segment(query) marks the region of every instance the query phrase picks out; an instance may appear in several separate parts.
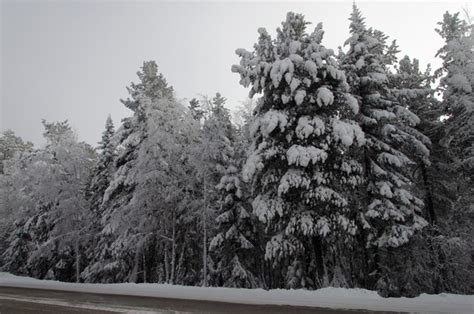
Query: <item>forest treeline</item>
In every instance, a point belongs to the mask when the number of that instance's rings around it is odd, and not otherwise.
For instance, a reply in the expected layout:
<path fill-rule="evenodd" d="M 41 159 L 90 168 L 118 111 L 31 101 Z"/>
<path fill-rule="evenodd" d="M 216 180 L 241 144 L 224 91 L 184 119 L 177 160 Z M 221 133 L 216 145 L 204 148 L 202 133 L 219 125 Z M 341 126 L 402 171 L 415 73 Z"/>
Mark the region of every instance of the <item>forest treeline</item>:
<path fill-rule="evenodd" d="M 310 29 L 302 14 L 289 13 L 273 39 L 264 28 L 258 29 L 258 38 L 252 50 L 236 49 L 241 62 L 231 67 L 251 98 L 233 118 L 222 95 L 191 100 L 187 105 L 178 100 L 154 61 L 145 62 L 138 73 L 138 80 L 127 88 L 130 96 L 121 102 L 133 113 L 116 128 L 108 117 L 98 148 L 79 141 L 68 122 L 43 122 L 45 145 L 39 149 L 7 130 L 0 138 L 0 266 L 3 271 L 45 279 L 97 283 L 144 282 L 252 288 L 283 288 L 360 287 L 379 291 L 382 296 L 415 296 L 421 293 L 473 293 L 474 137 L 474 33 L 471 21 L 446 12 L 436 31 L 446 42 L 435 54 L 443 61 L 440 70 L 421 69 L 418 60 L 399 56 L 398 45 L 381 31 L 368 27 L 358 8 L 354 5 L 345 49 L 334 50 L 324 47 L 322 23 Z"/>

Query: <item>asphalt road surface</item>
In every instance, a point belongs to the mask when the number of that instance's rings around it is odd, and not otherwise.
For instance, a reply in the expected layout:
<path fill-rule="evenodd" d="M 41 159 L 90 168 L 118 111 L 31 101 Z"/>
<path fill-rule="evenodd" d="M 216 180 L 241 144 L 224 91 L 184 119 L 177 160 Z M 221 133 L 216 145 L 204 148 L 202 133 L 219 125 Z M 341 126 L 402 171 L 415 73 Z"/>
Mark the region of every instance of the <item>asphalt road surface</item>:
<path fill-rule="evenodd" d="M 394 313 L 392 312 L 379 312 L 352 310 L 335 310 L 320 308 L 297 307 L 283 306 L 249 305 L 203 301 L 157 298 L 113 295 L 93 294 L 86 293 L 20 288 L 0 287 L 0 314 L 47 314 L 51 313 L 58 314 L 82 313 L 93 314 L 118 313 L 138 313 L 142 314 L 157 313 L 214 313 L 277 314 L 299 313 L 304 314 L 308 313 L 329 314 L 341 313 L 345 314 L 352 313 Z"/>

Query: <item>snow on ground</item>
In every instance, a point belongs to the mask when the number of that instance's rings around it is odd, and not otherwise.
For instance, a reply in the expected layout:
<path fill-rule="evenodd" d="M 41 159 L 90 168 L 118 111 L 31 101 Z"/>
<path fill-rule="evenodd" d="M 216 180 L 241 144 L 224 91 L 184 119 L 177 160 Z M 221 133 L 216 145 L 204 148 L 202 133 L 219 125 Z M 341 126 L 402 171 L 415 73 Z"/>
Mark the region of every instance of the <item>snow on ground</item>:
<path fill-rule="evenodd" d="M 114 284 L 80 284 L 41 280 L 25 277 L 16 276 L 6 273 L 0 273 L 0 286 L 58 290 L 80 292 L 136 296 L 138 296 L 214 301 L 247 304 L 281 305 L 319 307 L 337 309 L 363 309 L 375 311 L 388 311 L 426 313 L 474 313 L 474 295 L 463 295 L 447 294 L 431 295 L 423 294 L 415 298 L 382 298 L 376 292 L 362 289 L 326 288 L 314 291 L 300 290 L 288 290 L 278 289 L 274 290 L 219 288 L 210 287 L 206 288 L 160 284 L 136 284 L 132 283 Z"/>

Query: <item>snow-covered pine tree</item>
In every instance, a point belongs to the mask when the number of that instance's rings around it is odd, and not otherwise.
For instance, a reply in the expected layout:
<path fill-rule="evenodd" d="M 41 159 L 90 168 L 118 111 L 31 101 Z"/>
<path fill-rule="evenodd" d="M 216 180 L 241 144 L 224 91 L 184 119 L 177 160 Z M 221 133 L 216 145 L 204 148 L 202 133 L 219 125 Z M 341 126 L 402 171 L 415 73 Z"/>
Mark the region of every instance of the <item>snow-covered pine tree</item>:
<path fill-rule="evenodd" d="M 197 121 L 202 121 L 200 120 L 204 117 L 205 111 L 201 108 L 199 100 L 195 98 L 194 98 L 189 101 L 189 105 L 188 108 L 194 120 L 195 119 Z"/>
<path fill-rule="evenodd" d="M 221 206 L 217 211 L 216 223 L 217 223 L 217 233 L 212 239 L 210 243 L 210 251 L 214 265 L 211 275 L 211 285 L 241 288 L 254 288 L 261 287 L 260 279 L 256 274 L 257 269 L 255 261 L 259 258 L 258 249 L 254 243 L 256 239 L 252 218 L 251 205 L 248 199 L 248 192 L 244 190 L 245 187 L 241 181 L 240 172 L 236 165 L 230 163 L 216 188 L 221 192 Z"/>
<path fill-rule="evenodd" d="M 218 203 L 220 207 L 216 208 L 215 221 L 217 225 L 216 232 L 210 243 L 211 264 L 210 271 L 211 285 L 234 287 L 256 288 L 262 286 L 261 276 L 255 275 L 261 273 L 261 259 L 263 258 L 255 231 L 257 224 L 251 210 L 248 187 L 241 179 L 241 168 L 245 157 L 249 139 L 244 130 L 248 130 L 248 124 L 251 118 L 251 101 L 247 102 L 247 107 L 240 108 L 240 124 L 236 127 L 231 123 L 228 111 L 223 107 L 224 103 L 223 97 L 217 94 L 212 103 L 211 117 L 221 122 L 214 124 L 214 132 L 207 130 L 208 135 L 217 131 L 221 135 L 213 141 L 220 142 L 229 142 L 229 146 L 225 146 L 228 152 L 224 158 L 213 158 L 221 173 L 224 171 L 219 183 L 216 187 L 220 198 Z"/>
<path fill-rule="evenodd" d="M 232 158 L 235 153 L 234 145 L 236 140 L 237 135 L 236 130 L 231 121 L 229 110 L 224 106 L 226 99 L 220 93 L 216 93 L 212 100 L 208 100 L 208 112 L 202 128 L 202 144 L 201 161 L 205 166 L 201 172 L 202 179 L 207 180 L 209 186 L 215 187 L 219 182 L 221 177 L 225 172 L 226 167 L 230 164 Z"/>
<path fill-rule="evenodd" d="M 321 43 L 323 35 L 322 25 L 318 24 L 311 34 L 306 33 L 307 23 L 302 15 L 289 12 L 281 28 L 277 28 L 277 37 L 274 41 L 264 28 L 259 29 L 259 38 L 252 53 L 240 48 L 236 52 L 241 59 L 240 64 L 232 66 L 232 71 L 240 74 L 240 83 L 245 87 L 251 86 L 249 97 L 259 93 L 263 94 L 255 110 L 256 117 L 252 127 L 253 144 L 243 172 L 244 180 L 251 181 L 255 198 L 252 204 L 254 213 L 265 226 L 268 238 L 265 258 L 274 269 L 269 272 L 268 285 L 272 287 L 296 287 L 317 288 L 327 283 L 325 262 L 338 252 L 329 252 L 329 243 L 348 241 L 356 232 L 356 228 L 349 195 L 361 181 L 360 177 L 362 166 L 351 158 L 351 148 L 364 144 L 364 134 L 353 118 L 358 111 L 358 101 L 350 94 L 344 73 L 339 69 L 333 51 L 324 47 Z M 337 262 L 338 256 L 332 259 Z"/>
<path fill-rule="evenodd" d="M 465 214 L 473 211 L 474 195 L 474 95 L 474 25 L 469 25 L 459 18 L 459 13 L 453 14 L 446 12 L 443 18 L 443 22 L 439 23 L 440 27 L 437 31 L 446 43 L 436 54 L 443 60 L 442 67 L 436 72 L 441 77 L 439 89 L 442 93 L 443 99 L 442 104 L 445 116 L 445 134 L 441 140 L 442 144 L 448 150 L 448 164 L 455 173 L 455 180 L 457 184 L 455 201 L 450 212 L 451 217 L 458 216 L 459 222 L 465 221 Z"/>
<path fill-rule="evenodd" d="M 115 282 L 132 281 L 149 281 L 175 283 L 194 283 L 193 272 L 183 262 L 192 258 L 188 240 L 195 221 L 194 214 L 190 208 L 192 185 L 194 181 L 194 171 L 191 162 L 191 148 L 197 134 L 191 116 L 186 114 L 184 107 L 175 100 L 172 90 L 158 70 L 155 62 L 145 62 L 142 69 L 138 74 L 140 81 L 129 89 L 131 97 L 123 103 L 134 112 L 133 116 L 124 120 L 124 124 L 119 130 L 119 152 L 116 163 L 116 171 L 112 180 L 104 195 L 104 215 L 102 219 L 102 230 L 95 260 L 83 275 L 89 281 Z"/>
<path fill-rule="evenodd" d="M 394 60 L 393 55 L 397 50 L 395 45 L 388 47 L 386 43 L 386 36 L 382 33 L 366 27 L 364 19 L 354 3 L 350 19 L 350 37 L 345 44 L 350 46 L 348 52 L 342 56 L 342 66 L 347 75 L 351 93 L 358 98 L 360 106 L 358 121 L 366 135 L 367 141 L 360 159 L 364 163 L 365 184 L 361 186 L 361 212 L 359 219 L 361 247 L 367 245 L 366 256 L 359 259 L 366 261 L 363 275 L 366 287 L 373 288 L 376 282 L 380 290 L 386 291 L 390 285 L 380 268 L 390 259 L 390 249 L 405 245 L 415 233 L 428 224 L 422 216 L 423 201 L 416 196 L 413 185 L 414 180 L 410 171 L 415 164 L 407 148 L 414 144 L 416 152 L 427 156 L 428 150 L 423 142 L 423 136 L 414 128 L 419 122 L 419 118 L 404 104 L 396 97 L 409 92 L 393 89 L 389 79 L 390 73 L 389 66 Z"/>
<path fill-rule="evenodd" d="M 138 152 L 137 167 L 131 171 L 135 177 L 139 178 L 137 188 L 130 203 L 127 215 L 131 216 L 132 225 L 135 229 L 134 233 L 140 237 L 144 250 L 143 255 L 148 254 L 148 265 L 146 270 L 149 280 L 154 280 L 151 275 L 160 273 L 162 277 L 155 280 L 171 283 L 189 284 L 187 276 L 194 273 L 182 263 L 192 258 L 190 252 L 186 250 L 194 241 L 198 242 L 198 237 L 193 237 L 189 234 L 194 232 L 195 214 L 190 205 L 195 179 L 192 161 L 192 144 L 196 138 L 195 121 L 185 113 L 185 108 L 172 97 L 159 99 L 152 103 L 148 111 L 147 135 Z M 160 259 L 153 255 L 151 249 L 162 252 Z M 140 217 L 135 223 L 133 217 Z M 156 245 L 147 245 L 155 241 Z"/>
<path fill-rule="evenodd" d="M 384 272 L 385 282 L 389 283 L 381 293 L 385 295 L 414 297 L 423 292 L 433 293 L 433 280 L 436 276 L 436 261 L 434 250 L 437 240 L 435 234 L 439 234 L 436 224 L 436 216 L 435 207 L 439 207 L 439 201 L 443 196 L 438 194 L 440 185 L 435 182 L 446 174 L 434 170 L 432 162 L 436 158 L 431 152 L 439 152 L 439 145 L 432 141 L 441 130 L 440 111 L 439 101 L 434 97 L 434 91 L 430 85 L 433 81 L 429 66 L 422 73 L 417 59 L 410 60 L 407 55 L 394 66 L 395 72 L 388 75 L 390 88 L 395 100 L 399 105 L 408 109 L 418 116 L 421 121 L 413 128 L 404 129 L 414 136 L 398 147 L 415 163 L 410 170 L 412 174 L 413 186 L 412 192 L 424 200 L 424 208 L 423 215 L 425 219 L 431 222 L 430 226 L 413 236 L 408 244 L 395 248 L 391 248 L 386 261 L 381 260 L 380 264 Z M 413 142 L 413 138 L 418 141 Z M 427 147 L 430 151 L 428 155 Z M 434 195 L 433 191 L 437 191 Z"/>
<path fill-rule="evenodd" d="M 410 179 L 403 172 L 403 168 L 414 163 L 398 148 L 409 140 L 420 144 L 420 149 L 426 152 L 426 148 L 412 135 L 410 127 L 415 126 L 420 119 L 407 108 L 398 102 L 394 96 L 396 91 L 390 89 L 389 77 L 390 73 L 386 65 L 386 45 L 374 31 L 365 27 L 364 19 L 355 4 L 350 19 L 351 36 L 346 43 L 350 46 L 348 53 L 343 57 L 343 66 L 347 73 L 352 93 L 359 98 L 361 106 L 359 118 L 362 127 L 366 134 L 367 138 L 364 160 L 366 164 L 368 206 L 363 218 L 385 220 L 383 228 L 368 238 L 369 242 L 375 243 L 379 246 L 390 246 L 395 247 L 407 242 L 413 231 L 422 227 L 425 223 L 418 214 L 423 203 L 409 191 Z"/>
<path fill-rule="evenodd" d="M 116 155 L 116 145 L 114 139 L 115 132 L 113 122 L 109 114 L 106 120 L 105 126 L 99 146 L 96 148 L 97 158 L 86 189 L 86 196 L 90 205 L 90 210 L 89 215 L 90 223 L 87 227 L 84 233 L 83 241 L 87 241 L 85 253 L 87 260 L 87 266 L 93 261 L 96 252 L 98 236 L 101 230 L 102 209 L 103 211 L 102 203 L 104 194 L 109 185 L 113 175 Z"/>
<path fill-rule="evenodd" d="M 414 170 L 417 175 L 416 188 L 421 192 L 417 194 L 423 195 L 425 205 L 424 216 L 428 221 L 435 223 L 436 219 L 435 204 L 440 202 L 440 196 L 438 192 L 433 192 L 434 185 L 433 176 L 441 176 L 431 171 L 433 154 L 428 154 L 425 148 L 438 150 L 436 140 L 433 144 L 431 139 L 435 139 L 441 128 L 441 122 L 439 119 L 441 114 L 439 101 L 434 96 L 435 91 L 431 87 L 433 80 L 429 64 L 426 70 L 422 72 L 417 59 L 410 60 L 409 56 L 404 56 L 395 67 L 397 72 L 389 74 L 389 78 L 391 90 L 400 106 L 407 108 L 416 115 L 421 120 L 414 128 L 407 129 L 418 141 L 407 141 L 402 148 L 410 157 L 417 164 Z M 432 200 L 436 197 L 436 201 Z"/>
<path fill-rule="evenodd" d="M 4 173 L 4 167 L 5 167 L 4 163 L 9 159 L 13 158 L 16 153 L 27 152 L 32 150 L 33 146 L 32 142 L 26 142 L 20 137 L 15 135 L 15 133 L 11 130 L 6 130 L 0 134 L 0 175 Z"/>
<path fill-rule="evenodd" d="M 233 146 L 236 138 L 236 132 L 235 128 L 232 124 L 229 111 L 224 105 L 227 100 L 219 92 L 211 99 L 205 98 L 203 101 L 206 108 L 205 119 L 202 126 L 199 139 L 194 148 L 195 152 L 194 157 L 197 178 L 200 184 L 200 190 L 195 192 L 200 200 L 199 209 L 201 214 L 202 232 L 202 285 L 207 285 L 209 275 L 208 270 L 209 258 L 208 254 L 209 240 L 213 235 L 213 229 L 215 215 L 219 208 L 219 192 L 216 188 L 221 178 L 225 173 L 226 169 L 230 164 L 235 151 Z"/>
<path fill-rule="evenodd" d="M 9 246 L 3 254 L 6 269 L 11 272 L 24 274 L 39 278 L 47 278 L 68 281 L 77 280 L 77 276 L 80 265 L 81 255 L 79 251 L 81 233 L 87 222 L 85 216 L 89 207 L 85 197 L 84 189 L 94 161 L 94 153 L 89 145 L 77 141 L 76 136 L 67 121 L 56 123 L 43 122 L 45 129 L 44 135 L 47 142 L 46 147 L 16 158 L 9 166 L 11 184 L 14 189 L 23 193 L 16 193 L 13 202 L 17 210 L 15 225 L 17 230 L 10 235 Z"/>
<path fill-rule="evenodd" d="M 474 25 L 468 23 L 460 18 L 459 13 L 451 14 L 447 11 L 443 17 L 443 21 L 438 23 L 440 27 L 436 30 L 446 43 L 436 54 L 443 60 L 442 67 L 435 72 L 441 78 L 439 88 L 443 98 L 441 102 L 443 117 L 442 130 L 436 139 L 440 148 L 436 153 L 433 160 L 433 172 L 438 172 L 435 183 L 444 189 L 439 189 L 443 197 L 443 203 L 438 204 L 439 217 L 438 222 L 442 236 L 432 236 L 433 247 L 437 254 L 436 258 L 439 266 L 433 271 L 435 275 L 434 282 L 435 292 L 447 291 L 458 293 L 470 293 L 474 292 L 472 265 L 472 258 L 474 250 L 472 239 L 472 222 L 474 218 L 474 81 Z"/>
<path fill-rule="evenodd" d="M 88 188 L 88 196 L 91 206 L 92 212 L 99 213 L 105 191 L 108 187 L 113 175 L 115 158 L 116 158 L 116 146 L 113 140 L 114 134 L 115 132 L 113 122 L 109 114 L 106 120 L 105 129 L 102 134 L 102 138 L 99 143 L 97 159 L 92 175 L 90 184 Z"/>
<path fill-rule="evenodd" d="M 133 205 L 132 201 L 136 193 L 140 178 L 136 176 L 136 171 L 139 166 L 139 153 L 147 136 L 147 125 L 150 107 L 159 99 L 172 97 L 173 90 L 167 83 L 154 61 L 144 62 L 142 69 L 137 74 L 139 78 L 139 83 L 133 83 L 127 88 L 131 98 L 121 101 L 125 106 L 133 112 L 132 116 L 124 119 L 117 145 L 120 147 L 120 152 L 116 158 L 114 175 L 104 195 L 102 206 L 104 207 L 101 222 L 101 231 L 96 250 L 96 254 L 91 263 L 84 271 L 82 277 L 89 282 L 122 282 L 129 281 L 136 253 L 136 244 L 137 238 L 129 234 L 130 230 L 125 227 L 124 220 Z"/>
<path fill-rule="evenodd" d="M 13 232 L 14 224 L 14 215 L 18 210 L 14 202 L 17 192 L 12 185 L 11 178 L 12 173 L 11 173 L 9 164 L 11 160 L 19 157 L 18 154 L 30 154 L 34 145 L 30 142 L 26 142 L 20 137 L 10 130 L 0 133 L 0 252 L 5 252 L 7 244 L 6 239 L 9 233 Z M 0 268 L 3 263 L 2 262 L 1 253 L 0 256 Z"/>

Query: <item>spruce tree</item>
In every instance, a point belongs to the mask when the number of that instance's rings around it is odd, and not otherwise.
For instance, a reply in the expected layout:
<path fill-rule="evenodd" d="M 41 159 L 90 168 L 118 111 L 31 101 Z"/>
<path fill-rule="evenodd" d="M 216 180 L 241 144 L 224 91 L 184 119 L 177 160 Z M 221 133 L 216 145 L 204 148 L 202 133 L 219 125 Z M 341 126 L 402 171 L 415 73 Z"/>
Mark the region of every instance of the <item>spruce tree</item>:
<path fill-rule="evenodd" d="M 439 204 L 443 195 L 435 183 L 434 177 L 440 178 L 440 174 L 432 170 L 432 161 L 435 157 L 430 151 L 439 152 L 439 146 L 437 138 L 442 125 L 439 119 L 441 114 L 439 101 L 434 96 L 435 91 L 431 86 L 433 79 L 429 65 L 426 70 L 422 72 L 419 65 L 419 60 L 415 59 L 411 60 L 408 56 L 404 56 L 395 67 L 397 72 L 389 74 L 391 90 L 400 106 L 407 108 L 419 118 L 420 122 L 413 128 L 405 129 L 415 136 L 408 139 L 412 141 L 407 141 L 404 147 L 405 151 L 416 164 L 413 170 L 416 174 L 416 184 L 419 194 L 423 196 L 425 205 L 424 217 L 433 224 L 436 222 L 436 213 L 435 204 Z M 430 149 L 429 153 L 426 149 Z"/>
<path fill-rule="evenodd" d="M 210 252 L 213 258 L 214 264 L 211 276 L 212 280 L 211 284 L 219 286 L 242 288 L 256 288 L 261 286 L 260 280 L 256 274 L 257 269 L 255 261 L 258 257 L 258 248 L 255 243 L 256 237 L 253 226 L 255 222 L 252 216 L 250 203 L 248 201 L 248 192 L 244 190 L 245 187 L 240 177 L 238 166 L 231 163 L 227 168 L 217 187 L 221 194 L 222 199 L 220 207 L 217 211 L 217 216 L 215 220 L 217 224 L 217 233 L 212 239 L 210 243 Z"/>
<path fill-rule="evenodd" d="M 364 135 L 353 119 L 358 110 L 357 100 L 349 94 L 349 88 L 344 73 L 339 69 L 333 51 L 324 47 L 321 43 L 324 34 L 320 23 L 310 35 L 306 33 L 307 23 L 301 14 L 288 13 L 286 19 L 277 30 L 277 37 L 274 41 L 264 28 L 259 29 L 259 38 L 252 53 L 240 48 L 236 52 L 241 58 L 240 65 L 234 65 L 232 70 L 240 75 L 243 87 L 251 86 L 250 97 L 258 93 L 263 94 L 255 110 L 255 120 L 252 127 L 253 145 L 243 173 L 245 180 L 251 182 L 254 194 L 253 212 L 266 227 L 267 240 L 265 258 L 274 269 L 267 279 L 270 287 L 300 287 L 315 288 L 328 284 L 326 262 L 335 251 L 329 251 L 330 243 L 348 241 L 356 233 L 355 216 L 351 209 L 352 201 L 348 195 L 360 182 L 361 165 L 351 157 L 351 148 L 364 144 Z"/>
<path fill-rule="evenodd" d="M 89 264 L 93 262 L 98 243 L 97 242 L 101 229 L 101 221 L 103 214 L 104 207 L 102 205 L 104 194 L 109 185 L 113 175 L 114 169 L 114 164 L 116 156 L 116 146 L 114 142 L 114 134 L 115 134 L 113 122 L 110 116 L 108 116 L 105 125 L 105 129 L 102 134 L 102 138 L 97 149 L 98 153 L 97 158 L 86 189 L 86 196 L 90 205 L 90 211 L 89 215 L 90 219 L 90 223 L 87 227 L 86 233 L 83 239 L 88 241 L 87 248 L 85 254 L 87 258 L 87 263 Z"/>
<path fill-rule="evenodd" d="M 456 199 L 453 204 L 450 216 L 458 216 L 459 221 L 464 220 L 464 212 L 472 212 L 474 177 L 474 98 L 473 94 L 474 86 L 474 27 L 461 20 L 458 13 L 451 15 L 447 11 L 443 17 L 443 22 L 438 23 L 441 27 L 436 30 L 445 41 L 445 45 L 436 53 L 443 61 L 442 67 L 436 71 L 441 78 L 439 89 L 443 97 L 442 105 L 445 118 L 445 132 L 441 142 L 448 152 L 448 164 L 454 172 L 457 184 L 456 191 Z"/>
<path fill-rule="evenodd" d="M 161 99 L 172 98 L 173 90 L 167 83 L 154 61 L 144 62 L 142 69 L 137 74 L 139 78 L 139 83 L 132 83 L 127 89 L 131 97 L 121 101 L 125 106 L 133 112 L 132 116 L 124 119 L 117 143 L 121 148 L 115 161 L 115 171 L 113 177 L 104 193 L 102 204 L 104 208 L 101 223 L 101 230 L 95 256 L 91 263 L 82 275 L 86 281 L 99 282 L 121 282 L 129 280 L 131 274 L 136 253 L 135 249 L 138 238 L 130 234 L 131 230 L 123 222 L 134 203 L 137 187 L 143 178 L 136 176 L 136 172 L 139 167 L 139 153 L 147 136 L 147 123 L 150 118 L 151 105 Z M 140 219 L 140 216 L 135 216 L 134 219 Z"/>
<path fill-rule="evenodd" d="M 228 110 L 224 107 L 225 99 L 218 92 L 212 101 L 210 119 L 206 121 L 206 126 L 210 128 L 210 122 L 214 120 L 213 127 L 206 130 L 206 134 L 221 134 L 212 140 L 207 140 L 222 144 L 226 149 L 222 150 L 216 147 L 216 152 L 227 152 L 221 158 L 211 158 L 221 176 L 220 181 L 216 186 L 218 196 L 216 200 L 219 205 L 215 210 L 216 233 L 210 243 L 209 250 L 211 254 L 211 284 L 219 286 L 255 288 L 262 286 L 261 277 L 257 276 L 261 265 L 259 261 L 262 256 L 257 239 L 255 217 L 251 211 L 248 187 L 241 179 L 241 168 L 244 160 L 247 140 L 242 132 L 242 128 L 248 128 L 247 121 L 242 121 L 243 125 L 238 129 L 231 122 Z M 245 120 L 251 117 L 244 117 Z"/>
<path fill-rule="evenodd" d="M 368 247 L 358 259 L 364 261 L 362 277 L 363 284 L 370 289 L 376 287 L 381 291 L 387 292 L 391 289 L 390 268 L 392 249 L 407 244 L 415 233 L 427 225 L 426 219 L 422 218 L 424 203 L 416 194 L 412 170 L 416 164 L 416 158 L 428 159 L 429 151 L 424 142 L 424 137 L 415 128 L 420 120 L 401 99 L 403 95 L 410 94 L 414 90 L 398 89 L 391 85 L 390 65 L 395 61 L 396 45 L 387 46 L 386 41 L 387 37 L 381 32 L 366 27 L 364 19 L 354 3 L 350 19 L 350 37 L 345 43 L 350 46 L 348 52 L 342 56 L 342 66 L 348 77 L 351 93 L 359 100 L 360 110 L 357 118 L 368 140 L 360 157 L 364 167 L 365 184 L 361 185 L 361 212 L 358 223 L 360 227 L 360 247 Z"/>
<path fill-rule="evenodd" d="M 417 140 L 411 133 L 415 125 L 419 122 L 419 118 L 407 108 L 401 105 L 394 96 L 394 91 L 390 90 L 388 69 L 385 65 L 386 47 L 385 43 L 375 36 L 373 29 L 367 29 L 359 9 L 354 5 L 350 20 L 351 37 L 345 43 L 349 45 L 349 51 L 344 57 L 342 63 L 348 75 L 348 81 L 351 86 L 351 92 L 358 97 L 361 109 L 358 118 L 367 138 L 364 154 L 365 175 L 367 184 L 365 193 L 367 205 L 361 218 L 364 228 L 368 230 L 367 242 L 382 247 L 396 247 L 408 242 L 411 235 L 417 230 L 421 229 L 426 223 L 420 215 L 423 202 L 412 193 L 410 186 L 412 182 L 404 171 L 405 167 L 413 165 L 413 161 L 399 148 L 407 142 Z M 418 140 L 418 144 L 426 153 L 426 149 Z"/>
<path fill-rule="evenodd" d="M 88 192 L 91 205 L 93 211 L 98 212 L 102 203 L 104 194 L 112 178 L 114 167 L 113 169 L 116 156 L 116 148 L 113 139 L 115 132 L 113 122 L 110 116 L 108 116 L 105 125 L 105 129 L 102 134 L 102 138 L 99 143 L 97 161 L 95 165 Z"/>
<path fill-rule="evenodd" d="M 446 12 L 436 31 L 445 40 L 445 45 L 438 51 L 437 56 L 443 60 L 442 67 L 435 72 L 441 78 L 438 89 L 442 96 L 441 106 L 443 117 L 442 127 L 437 138 L 440 148 L 434 159 L 434 172 L 438 173 L 436 185 L 442 187 L 443 203 L 440 203 L 438 223 L 442 237 L 433 237 L 434 248 L 439 266 L 434 273 L 436 277 L 434 281 L 435 292 L 450 291 L 457 293 L 471 293 L 474 289 L 472 267 L 472 254 L 474 250 L 472 242 L 472 227 L 474 203 L 474 122 L 474 26 L 470 25 L 459 17 L 459 13 L 451 14 Z"/>

